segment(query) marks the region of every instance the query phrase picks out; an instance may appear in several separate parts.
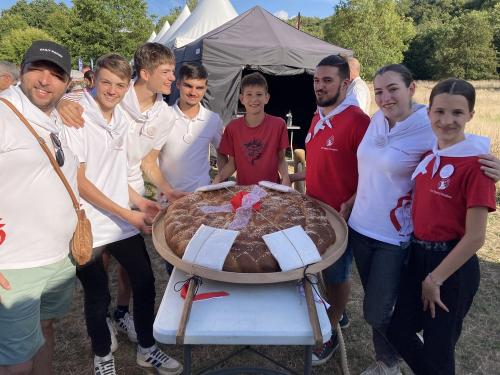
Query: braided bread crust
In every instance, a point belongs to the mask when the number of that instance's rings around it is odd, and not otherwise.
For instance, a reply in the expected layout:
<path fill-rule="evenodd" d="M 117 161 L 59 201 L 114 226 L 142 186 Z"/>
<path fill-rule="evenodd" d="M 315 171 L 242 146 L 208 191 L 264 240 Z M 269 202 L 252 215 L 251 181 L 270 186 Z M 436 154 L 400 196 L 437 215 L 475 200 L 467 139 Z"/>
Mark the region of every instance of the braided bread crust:
<path fill-rule="evenodd" d="M 271 190 L 266 190 L 267 194 L 261 201 L 261 209 L 257 212 L 253 212 L 249 223 L 241 230 L 232 247 L 226 259 L 223 267 L 223 271 L 247 273 L 276 272 L 281 271 L 278 264 L 262 239 L 263 235 L 298 225 L 302 226 L 318 248 L 319 253 L 323 254 L 329 246 L 335 242 L 335 233 L 328 221 L 324 209 L 311 199 L 296 192 L 290 193 L 283 193 Z M 191 238 L 202 224 L 218 228 L 227 228 L 234 218 L 234 212 L 205 214 L 199 208 L 203 206 L 217 206 L 228 204 L 233 196 L 240 191 L 250 191 L 253 186 L 235 186 L 229 191 L 224 189 L 214 191 L 193 193 L 174 202 L 169 206 L 164 219 L 165 235 L 166 242 L 172 251 L 181 258 Z"/>

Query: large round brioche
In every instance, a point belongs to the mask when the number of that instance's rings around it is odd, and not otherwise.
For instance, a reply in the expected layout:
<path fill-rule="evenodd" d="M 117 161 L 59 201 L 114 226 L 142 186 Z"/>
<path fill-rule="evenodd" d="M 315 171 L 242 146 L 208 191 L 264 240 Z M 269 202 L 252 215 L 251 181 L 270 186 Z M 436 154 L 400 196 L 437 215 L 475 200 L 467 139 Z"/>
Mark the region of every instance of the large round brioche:
<path fill-rule="evenodd" d="M 271 272 L 281 271 L 278 264 L 264 242 L 261 236 L 297 225 L 302 226 L 318 248 L 320 254 L 324 253 L 328 247 L 335 242 L 335 234 L 328 221 L 324 210 L 313 200 L 296 192 L 284 193 L 266 189 L 267 194 L 261 201 L 262 205 L 258 213 L 254 212 L 248 224 L 240 232 L 233 245 L 226 259 L 223 267 L 223 271 L 248 273 Z M 214 191 L 193 193 L 174 202 L 169 206 L 164 221 L 166 242 L 170 248 L 177 256 L 182 257 L 189 242 L 201 224 L 219 228 L 227 228 L 234 218 L 234 212 L 205 214 L 198 208 L 204 206 L 217 206 L 228 204 L 233 196 L 240 191 L 250 191 L 253 186 L 235 186 L 228 190 L 224 189 Z"/>

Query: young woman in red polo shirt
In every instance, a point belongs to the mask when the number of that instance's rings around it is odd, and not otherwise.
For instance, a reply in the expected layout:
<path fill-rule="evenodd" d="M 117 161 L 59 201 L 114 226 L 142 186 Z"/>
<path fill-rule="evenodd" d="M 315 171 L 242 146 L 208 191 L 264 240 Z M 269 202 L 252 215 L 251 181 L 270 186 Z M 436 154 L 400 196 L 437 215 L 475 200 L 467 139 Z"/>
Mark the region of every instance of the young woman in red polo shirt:
<path fill-rule="evenodd" d="M 462 329 L 462 322 L 470 307 L 479 285 L 480 276 L 478 259 L 475 253 L 484 244 L 488 211 L 495 211 L 495 183 L 483 174 L 477 161 L 479 155 L 489 152 L 489 138 L 465 134 L 465 125 L 474 116 L 475 90 L 471 83 L 458 79 L 448 79 L 438 83 L 431 92 L 428 112 L 432 128 L 437 140 L 432 150 L 425 155 L 412 176 L 415 182 L 412 213 L 414 233 L 411 243 L 409 262 L 402 274 L 399 295 L 387 337 L 416 374 L 441 375 L 455 374 L 454 350 Z M 423 342 L 416 333 L 423 330 Z"/>

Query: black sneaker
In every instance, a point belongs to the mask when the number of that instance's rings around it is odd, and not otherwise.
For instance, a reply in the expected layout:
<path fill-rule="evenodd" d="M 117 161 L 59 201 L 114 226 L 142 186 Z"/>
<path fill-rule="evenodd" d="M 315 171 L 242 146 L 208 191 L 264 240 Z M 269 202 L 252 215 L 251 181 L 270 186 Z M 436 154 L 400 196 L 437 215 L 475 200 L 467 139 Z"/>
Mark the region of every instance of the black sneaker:
<path fill-rule="evenodd" d="M 343 329 L 348 328 L 350 324 L 350 320 L 349 319 L 346 311 L 344 311 L 342 316 L 339 322 L 340 327 Z"/>
<path fill-rule="evenodd" d="M 316 366 L 321 365 L 327 362 L 338 349 L 339 347 L 339 343 L 336 331 L 332 331 L 332 335 L 329 341 L 325 342 L 322 347 L 318 349 L 313 351 L 312 356 L 312 366 Z"/>

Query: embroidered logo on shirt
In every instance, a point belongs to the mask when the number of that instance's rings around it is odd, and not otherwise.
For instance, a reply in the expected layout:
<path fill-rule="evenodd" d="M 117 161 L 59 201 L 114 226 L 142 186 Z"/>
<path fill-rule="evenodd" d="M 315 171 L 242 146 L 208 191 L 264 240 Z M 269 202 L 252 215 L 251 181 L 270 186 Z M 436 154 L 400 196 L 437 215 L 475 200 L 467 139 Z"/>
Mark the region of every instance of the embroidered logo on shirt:
<path fill-rule="evenodd" d="M 264 148 L 264 144 L 261 140 L 255 139 L 253 139 L 247 143 L 244 144 L 245 149 L 247 158 L 250 160 L 252 165 L 254 165 L 254 162 L 260 158 L 262 154 Z"/>
<path fill-rule="evenodd" d="M 334 137 L 333 135 L 329 137 L 326 142 L 326 147 L 330 147 L 333 146 L 334 141 Z"/>
<path fill-rule="evenodd" d="M 3 242 L 4 242 L 6 238 L 6 234 L 4 230 L 1 229 L 6 225 L 1 223 L 0 224 L 0 244 L 1 246 Z M 0 220 L 2 220 L 1 217 Z"/>
<path fill-rule="evenodd" d="M 438 183 L 438 190 L 444 190 L 448 187 L 450 183 L 450 179 L 448 178 L 447 178 L 440 180 Z"/>

